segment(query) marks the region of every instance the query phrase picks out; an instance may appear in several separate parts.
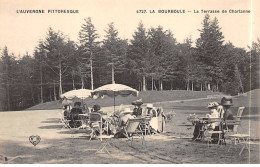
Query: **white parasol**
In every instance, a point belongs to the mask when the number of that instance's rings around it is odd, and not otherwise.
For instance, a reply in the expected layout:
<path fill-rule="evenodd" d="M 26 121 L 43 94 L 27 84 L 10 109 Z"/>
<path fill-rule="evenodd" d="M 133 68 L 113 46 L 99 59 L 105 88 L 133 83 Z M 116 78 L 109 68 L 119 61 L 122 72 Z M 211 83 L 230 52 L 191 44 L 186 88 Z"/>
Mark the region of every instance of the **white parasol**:
<path fill-rule="evenodd" d="M 92 91 L 94 92 L 90 93 L 93 95 L 91 96 L 96 96 L 101 97 L 105 95 L 112 97 L 114 97 L 114 112 L 115 110 L 115 97 L 119 95 L 123 97 L 130 96 L 128 95 L 138 96 L 138 91 L 128 86 L 121 84 L 109 84 L 100 87 Z"/>
<path fill-rule="evenodd" d="M 60 98 L 72 99 L 77 98 L 81 99 L 85 99 L 91 96 L 91 93 L 92 91 L 88 89 L 80 89 L 76 90 L 72 90 L 65 93 L 61 95 L 60 94 Z"/>

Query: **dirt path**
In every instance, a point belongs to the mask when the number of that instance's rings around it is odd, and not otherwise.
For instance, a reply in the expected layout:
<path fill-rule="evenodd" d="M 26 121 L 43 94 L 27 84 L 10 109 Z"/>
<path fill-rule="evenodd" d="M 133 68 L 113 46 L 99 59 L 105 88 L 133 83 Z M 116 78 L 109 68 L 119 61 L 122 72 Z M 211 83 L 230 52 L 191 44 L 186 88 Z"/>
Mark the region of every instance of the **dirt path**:
<path fill-rule="evenodd" d="M 88 141 L 88 137 L 84 132 L 76 133 L 67 129 L 61 129 L 62 125 L 59 121 L 61 110 L 34 110 L 26 111 L 0 112 L 0 118 L 2 118 L 0 124 L 0 156 L 0 162 L 5 163 L 75 163 L 79 164 L 84 163 L 98 164 L 114 163 L 128 164 L 137 163 L 163 163 L 226 163 L 259 163 L 259 147 L 253 146 L 249 155 L 247 151 L 243 151 L 243 156 L 239 156 L 238 152 L 241 148 L 227 152 L 228 147 L 224 146 L 213 145 L 209 149 L 206 143 L 192 143 L 190 140 L 192 133 L 192 129 L 188 130 L 186 126 L 180 126 L 181 123 L 186 120 L 186 113 L 191 112 L 181 109 L 175 109 L 176 115 L 172 120 L 166 124 L 167 133 L 158 135 L 149 136 L 145 136 L 146 146 L 142 145 L 140 138 L 134 139 L 133 148 L 126 139 L 112 139 L 111 142 L 112 147 L 107 147 L 112 154 L 95 154 L 102 142 L 96 140 Z M 40 135 L 41 141 L 37 146 L 33 146 L 28 140 L 30 135 Z M 108 107 L 103 109 L 112 112 L 114 107 Z"/>

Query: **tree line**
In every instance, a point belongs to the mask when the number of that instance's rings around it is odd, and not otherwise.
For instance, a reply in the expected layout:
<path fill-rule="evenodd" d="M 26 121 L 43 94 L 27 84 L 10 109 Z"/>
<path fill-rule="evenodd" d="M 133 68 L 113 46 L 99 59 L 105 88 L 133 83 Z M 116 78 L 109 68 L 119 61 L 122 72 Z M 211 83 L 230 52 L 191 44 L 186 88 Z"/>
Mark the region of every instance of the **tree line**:
<path fill-rule="evenodd" d="M 140 22 L 133 34 L 132 39 L 124 39 L 119 37 L 119 33 L 113 22 L 108 24 L 105 34 L 102 41 L 90 17 L 85 19 L 78 34 L 78 41 L 72 41 L 60 31 L 56 31 L 51 28 L 47 30 L 46 38 L 40 40 L 32 55 L 26 54 L 18 58 L 5 47 L 1 50 L 0 69 L 0 110 L 17 110 L 26 108 L 36 104 L 59 99 L 59 95 L 69 90 L 83 88 L 90 89 L 94 89 L 100 86 L 111 83 L 119 83 L 127 85 L 141 91 L 152 90 L 170 90 L 211 91 L 218 91 L 233 95 L 254 89 L 259 88 L 259 66 L 260 40 L 253 42 L 251 47 L 246 50 L 242 48 L 235 47 L 231 42 L 224 43 L 224 37 L 221 31 L 217 18 L 210 19 L 210 15 L 206 14 L 203 20 L 199 38 L 194 41 L 189 36 L 180 44 L 174 37 L 172 30 L 166 30 L 161 26 L 146 29 L 142 22 Z M 195 42 L 195 46 L 191 45 Z"/>

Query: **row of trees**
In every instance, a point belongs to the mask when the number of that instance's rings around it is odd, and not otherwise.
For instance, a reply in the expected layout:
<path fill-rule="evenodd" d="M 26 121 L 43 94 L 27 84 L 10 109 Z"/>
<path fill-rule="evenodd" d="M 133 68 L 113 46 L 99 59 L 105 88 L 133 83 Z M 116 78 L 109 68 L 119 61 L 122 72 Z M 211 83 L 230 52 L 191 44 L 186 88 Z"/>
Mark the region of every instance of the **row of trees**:
<path fill-rule="evenodd" d="M 192 46 L 193 42 L 190 36 L 184 42 L 178 43 L 170 30 L 164 30 L 162 26 L 155 28 L 146 29 L 141 21 L 130 40 L 119 38 L 118 32 L 113 23 L 108 24 L 108 28 L 105 30 L 106 34 L 102 41 L 98 33 L 90 18 L 85 19 L 80 31 L 79 32 L 79 41 L 76 43 L 59 31 L 55 31 L 51 28 L 49 28 L 45 39 L 41 39 L 32 56 L 27 53 L 18 59 L 11 52 L 11 55 L 6 47 L 2 49 L 2 56 L 0 62 L 0 88 L 1 92 L 0 97 L 0 109 L 5 110 L 13 110 L 22 109 L 36 104 L 42 102 L 57 100 L 60 94 L 72 89 L 84 88 L 93 89 L 103 85 L 115 82 L 125 84 L 142 91 L 151 90 L 167 90 L 182 89 L 195 91 L 203 91 L 207 90 L 220 91 L 231 94 L 235 94 L 258 88 L 259 88 L 259 66 L 260 40 L 254 42 L 247 52 L 245 49 L 235 47 L 229 42 L 224 44 L 224 37 L 219 26 L 217 18 L 211 19 L 209 15 L 205 15 L 200 32 L 200 37 L 195 41 L 196 47 Z"/>

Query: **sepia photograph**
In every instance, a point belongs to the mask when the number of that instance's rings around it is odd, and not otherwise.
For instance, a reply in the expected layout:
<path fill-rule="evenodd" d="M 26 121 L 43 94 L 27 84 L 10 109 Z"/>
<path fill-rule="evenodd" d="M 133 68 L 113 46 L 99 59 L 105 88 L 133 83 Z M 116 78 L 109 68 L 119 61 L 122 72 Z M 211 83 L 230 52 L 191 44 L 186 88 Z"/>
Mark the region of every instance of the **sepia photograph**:
<path fill-rule="evenodd" d="M 260 90 L 260 0 L 93 0 L 0 0 L 0 156 L 0 164 L 153 164 L 260 164 L 260 104 L 259 100 Z"/>

